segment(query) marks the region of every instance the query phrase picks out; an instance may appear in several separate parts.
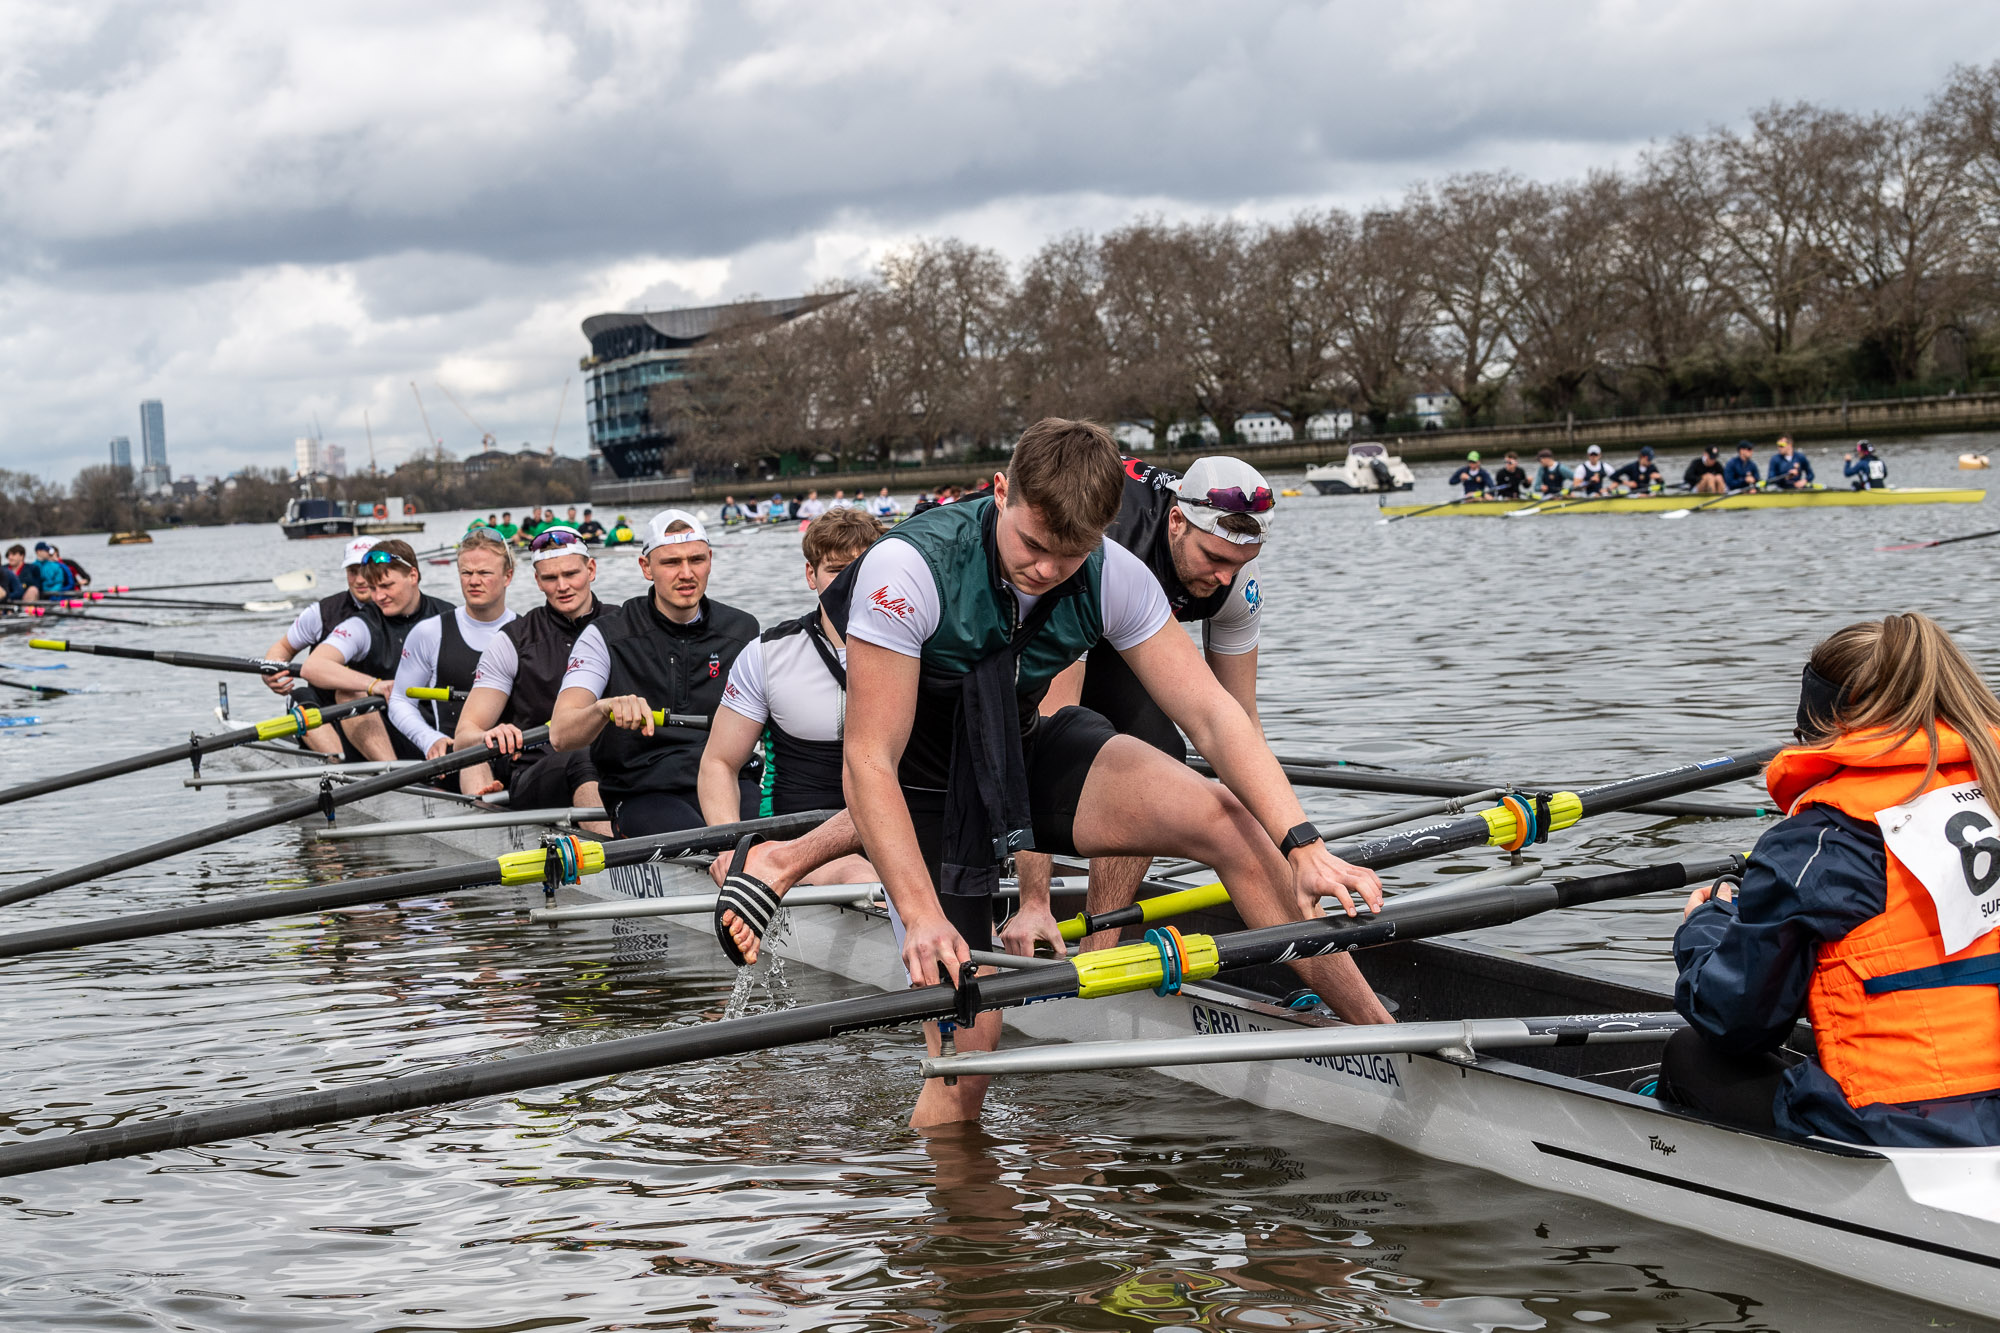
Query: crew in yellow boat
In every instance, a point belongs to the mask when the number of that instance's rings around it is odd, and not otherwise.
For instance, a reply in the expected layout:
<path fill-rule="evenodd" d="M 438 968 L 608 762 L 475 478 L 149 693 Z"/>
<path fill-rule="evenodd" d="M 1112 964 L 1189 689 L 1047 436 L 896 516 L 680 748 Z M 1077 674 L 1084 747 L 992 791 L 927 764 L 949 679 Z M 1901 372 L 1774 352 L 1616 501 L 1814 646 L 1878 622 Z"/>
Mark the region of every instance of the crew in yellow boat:
<path fill-rule="evenodd" d="M 2000 820 L 1989 795 L 2000 780 L 2000 702 L 1943 628 L 1919 613 L 1850 625 L 1816 646 L 1803 673 L 1796 747 L 1781 752 L 1766 771 L 1769 791 L 1790 815 L 1760 838 L 1739 888 L 1722 884 L 1693 893 L 1675 943 L 1678 1009 L 1692 1024 L 1668 1042 L 1658 1095 L 1721 1119 L 1763 1130 L 1890 1146 L 1933 1148 L 2000 1144 Z M 1784 1049 L 1802 1014 L 1811 1017 L 1816 1059 Z"/>

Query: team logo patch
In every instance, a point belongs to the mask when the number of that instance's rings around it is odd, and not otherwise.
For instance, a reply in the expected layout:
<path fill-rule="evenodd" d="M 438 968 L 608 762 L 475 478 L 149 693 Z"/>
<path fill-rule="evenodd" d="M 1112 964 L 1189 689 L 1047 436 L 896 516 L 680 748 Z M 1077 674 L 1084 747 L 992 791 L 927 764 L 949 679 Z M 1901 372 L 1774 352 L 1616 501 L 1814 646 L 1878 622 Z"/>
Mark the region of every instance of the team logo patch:
<path fill-rule="evenodd" d="M 580 657 L 573 656 L 567 661 L 566 671 L 575 671 L 580 670 L 583 664 Z"/>
<path fill-rule="evenodd" d="M 1251 579 L 1244 586 L 1243 594 L 1246 604 L 1254 610 L 1261 606 L 1261 594 L 1257 579 Z"/>
<path fill-rule="evenodd" d="M 869 601 L 875 608 L 899 621 L 906 619 L 916 609 L 907 599 L 890 596 L 888 588 L 884 585 L 870 594 Z"/>
<path fill-rule="evenodd" d="M 724 696 L 727 699 L 739 699 L 742 697 L 740 692 L 732 681 L 725 685 Z"/>

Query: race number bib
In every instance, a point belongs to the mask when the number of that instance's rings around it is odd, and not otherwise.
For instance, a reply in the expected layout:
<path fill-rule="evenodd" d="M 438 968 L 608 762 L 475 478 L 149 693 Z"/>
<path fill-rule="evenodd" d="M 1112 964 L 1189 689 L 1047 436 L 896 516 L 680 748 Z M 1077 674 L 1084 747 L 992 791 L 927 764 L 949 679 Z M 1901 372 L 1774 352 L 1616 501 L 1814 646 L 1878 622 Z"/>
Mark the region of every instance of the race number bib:
<path fill-rule="evenodd" d="M 2000 823 L 1977 781 L 1937 789 L 1905 804 L 1883 810 L 1876 816 L 1887 846 L 1928 892 L 1935 906 L 1946 955 L 1954 955 L 2000 924 Z"/>

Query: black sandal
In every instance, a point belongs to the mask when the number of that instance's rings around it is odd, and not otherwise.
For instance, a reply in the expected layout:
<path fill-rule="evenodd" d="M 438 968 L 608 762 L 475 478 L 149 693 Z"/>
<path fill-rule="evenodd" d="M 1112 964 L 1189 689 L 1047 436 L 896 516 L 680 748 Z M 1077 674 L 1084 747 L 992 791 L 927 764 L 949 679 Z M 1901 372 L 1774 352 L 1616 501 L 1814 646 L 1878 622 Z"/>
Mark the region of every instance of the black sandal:
<path fill-rule="evenodd" d="M 724 923 L 723 914 L 730 911 L 761 941 L 781 903 L 781 897 L 767 885 L 743 870 L 749 849 L 765 839 L 760 833 L 747 833 L 738 841 L 732 859 L 732 868 L 718 897 L 713 914 L 714 933 L 724 953 L 735 966 L 747 966 L 745 957 Z"/>

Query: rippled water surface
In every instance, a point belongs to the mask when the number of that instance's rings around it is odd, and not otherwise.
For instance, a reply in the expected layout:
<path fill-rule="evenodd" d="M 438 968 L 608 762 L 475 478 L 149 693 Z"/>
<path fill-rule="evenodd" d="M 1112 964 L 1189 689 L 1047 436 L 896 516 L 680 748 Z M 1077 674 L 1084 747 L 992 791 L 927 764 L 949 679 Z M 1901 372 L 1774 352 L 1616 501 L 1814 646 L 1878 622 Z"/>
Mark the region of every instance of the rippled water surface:
<path fill-rule="evenodd" d="M 10 1329 L 1371 1329 L 1860 1329 L 1982 1325 L 1611 1210 L 1411 1156 L 1356 1134 L 1237 1104 L 1142 1072 L 1023 1079 L 997 1087 L 985 1126 L 923 1135 L 903 1126 L 915 1082 L 912 1036 L 880 1032 L 741 1060 L 0 1181 L 0 1322 Z M 1819 635 L 1859 617 L 1919 608 L 1943 620 L 1989 672 L 2000 667 L 1994 541 L 1883 555 L 1876 546 L 1996 526 L 1991 506 L 1378 523 L 1369 500 L 1305 497 L 1285 502 L 1265 573 L 1264 721 L 1280 752 L 1341 754 L 1425 773 L 1498 780 L 1606 780 L 1784 739 L 1802 655 Z M 529 928 L 515 891 L 489 891 L 0 963 L 0 1140 L 58 1133 L 719 1017 L 736 980 L 716 949 L 678 933 L 663 954 L 604 931 Z M 0 698 L 0 786 L 163 744 L 215 725 L 213 674 L 30 652 L 18 636 L 0 636 L 0 676 L 85 690 L 65 699 Z M 314 844 L 290 825 L 5 910 L 11 929 L 410 868 L 440 859 L 415 844 Z M 262 807 L 255 789 L 184 789 L 184 768 L 156 770 L 6 809 L 6 883 Z M 174 583 L 315 565 L 330 590 L 339 548 L 250 527 L 161 533 L 151 548 L 69 544 L 102 583 Z M 1488 937 L 1661 981 L 1679 905 L 1665 898 L 1542 917 Z M 1759 824 L 1617 815 L 1559 834 L 1544 852 L 1553 866 L 1605 869 L 1750 844 Z M 711 592 L 773 621 L 805 607 L 795 534 L 725 535 Z M 261 654 L 285 616 L 136 613 L 154 626 L 70 625 L 77 639 Z M 1997 441 L 1955 437 L 1889 447 L 1898 482 L 1956 485 L 1956 454 Z M 1407 799 L 1309 792 L 1319 819 L 1392 810 Z M 849 983 L 793 966 L 789 999 L 806 1002 L 855 993 Z M 278 711 L 252 677 L 229 678 L 237 723 Z M 607 559 L 599 590 L 615 601 L 642 588 L 629 557 Z M 1470 856 L 1395 871 L 1402 887 L 1491 864 Z M 1443 498 L 1443 467 L 1422 467 L 1417 498 Z M 457 517 L 430 516 L 430 536 L 457 532 Z"/>

